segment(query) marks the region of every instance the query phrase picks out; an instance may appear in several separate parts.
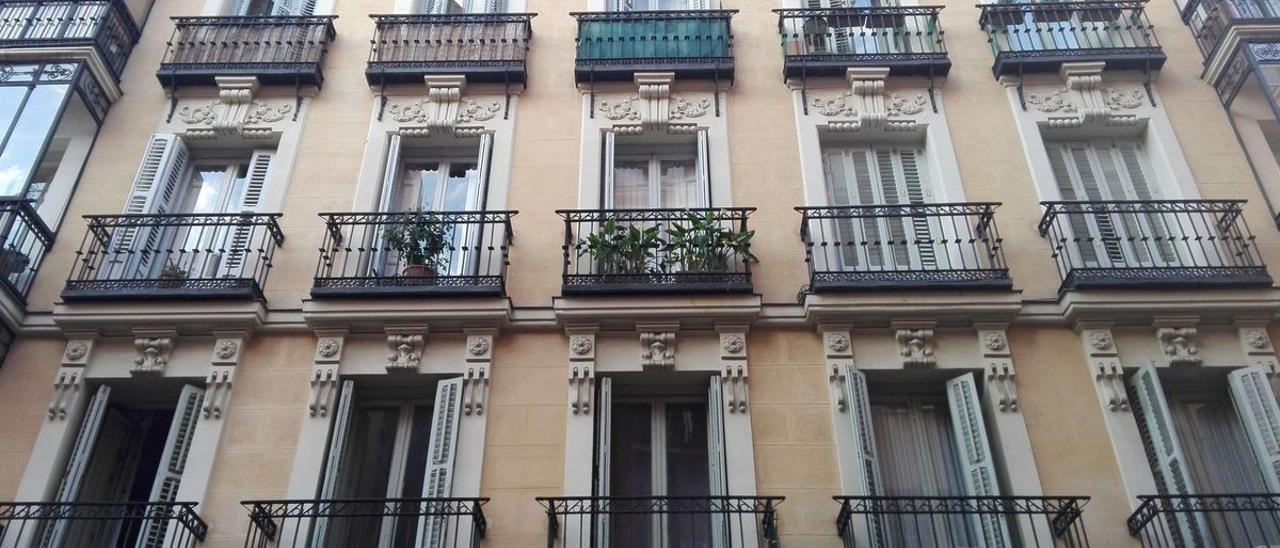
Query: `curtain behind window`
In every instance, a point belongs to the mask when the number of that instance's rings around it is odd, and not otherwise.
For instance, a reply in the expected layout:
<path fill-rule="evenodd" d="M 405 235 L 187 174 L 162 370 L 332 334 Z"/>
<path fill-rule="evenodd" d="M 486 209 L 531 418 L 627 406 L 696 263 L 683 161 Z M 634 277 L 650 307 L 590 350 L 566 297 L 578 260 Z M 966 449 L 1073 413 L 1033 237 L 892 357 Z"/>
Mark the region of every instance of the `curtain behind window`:
<path fill-rule="evenodd" d="M 882 475 L 881 496 L 964 496 L 960 464 L 951 427 L 947 402 L 943 397 L 872 401 L 871 410 L 878 460 Z M 948 539 L 968 537 L 960 532 L 969 530 L 970 526 L 963 515 L 925 517 L 901 514 L 884 516 L 882 523 L 888 546 L 921 547 L 947 546 Z"/>

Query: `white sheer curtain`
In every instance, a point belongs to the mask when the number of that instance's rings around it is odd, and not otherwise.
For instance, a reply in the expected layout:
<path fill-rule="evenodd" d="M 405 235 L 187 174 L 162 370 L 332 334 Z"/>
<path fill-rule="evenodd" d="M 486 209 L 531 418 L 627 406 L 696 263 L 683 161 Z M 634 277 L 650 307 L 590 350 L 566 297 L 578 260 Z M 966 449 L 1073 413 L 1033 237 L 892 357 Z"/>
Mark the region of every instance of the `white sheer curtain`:
<path fill-rule="evenodd" d="M 958 457 L 951 428 L 947 402 L 943 396 L 925 398 L 903 398 L 872 401 L 871 410 L 878 460 L 882 478 L 879 494 L 887 496 L 960 496 L 964 494 Z M 921 547 L 950 546 L 952 541 L 977 536 L 964 534 L 969 528 L 969 521 L 962 515 L 933 515 L 889 514 L 880 523 L 888 546 Z"/>

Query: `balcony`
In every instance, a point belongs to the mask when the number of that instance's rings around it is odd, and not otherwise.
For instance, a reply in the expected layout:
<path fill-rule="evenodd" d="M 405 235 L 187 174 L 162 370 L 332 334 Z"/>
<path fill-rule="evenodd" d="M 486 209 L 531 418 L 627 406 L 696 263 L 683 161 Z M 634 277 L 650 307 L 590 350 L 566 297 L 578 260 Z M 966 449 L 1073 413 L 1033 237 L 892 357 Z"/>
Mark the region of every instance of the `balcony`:
<path fill-rule="evenodd" d="M 54 235 L 34 209 L 30 201 L 15 199 L 2 199 L 0 205 L 0 285 L 11 298 L 18 302 L 24 302 L 38 272 L 46 251 L 53 243 Z"/>
<path fill-rule="evenodd" d="M 993 71 L 996 77 L 1037 72 L 1055 72 L 1066 62 L 1104 62 L 1107 69 L 1156 71 L 1162 67 L 1166 59 L 1144 10 L 1145 0 L 1034 3 L 1024 2 L 981 5 L 980 25 L 988 35 L 988 41 L 995 56 Z"/>
<path fill-rule="evenodd" d="M 1219 47 L 1233 27 L 1237 27 L 1237 32 L 1247 33 L 1248 29 L 1239 27 L 1259 26 L 1269 29 L 1280 23 L 1280 4 L 1273 0 L 1202 0 L 1188 2 L 1183 12 L 1184 21 L 1189 25 L 1199 48 L 1207 61 L 1219 54 L 1232 54 L 1228 51 L 1220 52 Z"/>
<path fill-rule="evenodd" d="M 487 522 L 482 508 L 489 498 L 398 498 L 392 499 L 295 500 L 245 501 L 241 504 L 248 510 L 250 522 L 245 537 L 245 547 L 286 546 L 387 546 L 478 547 L 487 530 Z"/>
<path fill-rule="evenodd" d="M 951 204 L 797 207 L 803 218 L 801 229 L 810 276 L 809 292 L 850 290 L 919 289 L 1011 289 L 1012 284 L 1004 258 L 1002 242 L 994 221 L 995 203 L 955 203 Z"/>
<path fill-rule="evenodd" d="M 167 503 L 157 502 L 84 503 L 46 502 L 42 503 L 0 502 L 0 546 L 131 546 L 135 545 L 171 548 L 192 548 L 205 539 L 208 527 L 195 510 L 196 504 L 188 502 Z"/>
<path fill-rule="evenodd" d="M 858 497 L 836 496 L 840 509 L 836 523 L 837 532 L 846 548 L 886 546 L 916 547 L 946 546 L 1088 547 L 1090 543 L 1081 515 L 1090 497 L 948 497 L 872 496 Z"/>
<path fill-rule="evenodd" d="M 1138 496 L 1141 505 L 1128 517 L 1127 523 L 1130 534 L 1139 539 L 1144 547 L 1185 546 L 1238 546 L 1260 547 L 1280 545 L 1280 494 L 1229 494 Z"/>
<path fill-rule="evenodd" d="M 537 501 L 544 507 L 548 522 L 547 546 L 565 548 L 607 546 L 626 538 L 628 546 L 713 546 L 731 548 L 775 547 L 780 546 L 776 512 L 785 497 L 706 496 L 702 497 L 651 496 L 642 497 L 538 497 Z"/>
<path fill-rule="evenodd" d="M 285 240 L 278 224 L 279 214 L 182 214 L 85 216 L 89 226 L 61 297 L 67 302 L 148 299 L 180 299 L 203 300 L 228 299 L 263 299 L 262 287 L 272 264 L 273 252 Z"/>
<path fill-rule="evenodd" d="M 88 48 L 118 81 L 133 47 L 140 37 L 140 32 L 123 0 L 0 0 L 0 50 L 5 50 L 5 60 L 27 59 L 31 60 L 64 59 L 69 48 Z M 44 57 L 41 49 L 49 49 L 50 57 Z"/>
<path fill-rule="evenodd" d="M 734 75 L 734 62 L 732 50 L 731 18 L 738 10 L 694 10 L 656 11 L 579 12 L 571 13 L 578 21 L 577 54 L 575 77 L 578 83 L 602 81 L 631 81 L 636 72 L 653 71 L 674 72 L 677 78 L 732 80 Z"/>
<path fill-rule="evenodd" d="M 524 85 L 527 79 L 526 61 L 532 32 L 530 21 L 535 14 L 515 14 L 384 15 L 374 15 L 375 31 L 366 72 L 369 85 L 420 83 L 428 75 L 464 75 L 468 82 L 491 82 Z"/>
<path fill-rule="evenodd" d="M 1042 202 L 1046 210 L 1039 224 L 1039 233 L 1048 240 L 1062 280 L 1061 291 L 1084 289 L 1174 287 L 1226 287 L 1271 286 L 1271 280 L 1249 229 L 1242 216 L 1244 200 L 1170 200 L 1161 201 Z"/>
<path fill-rule="evenodd" d="M 516 211 L 490 211 L 486 212 L 356 213 L 325 213 L 326 233 L 311 295 L 316 298 L 337 297 L 382 297 L 456 295 L 504 296 L 509 251 L 512 241 L 511 219 Z"/>
<path fill-rule="evenodd" d="M 750 265 L 755 259 L 749 248 L 754 232 L 748 229 L 748 217 L 756 208 L 726 208 L 717 209 L 557 210 L 565 222 L 563 283 L 562 292 L 567 295 L 643 294 L 664 293 L 748 293 L 752 291 Z"/>
<path fill-rule="evenodd" d="M 813 9 L 779 9 L 779 27 L 784 58 L 784 78 L 805 78 L 809 76 L 843 77 L 849 67 L 889 67 L 891 75 L 908 75 L 945 76 L 952 66 L 945 48 L 939 17 L 942 6 L 913 6 L 908 7 L 833 8 Z"/>
<path fill-rule="evenodd" d="M 169 87 L 193 85 L 214 85 L 216 76 L 255 76 L 264 85 L 293 85 L 320 86 L 323 82 L 322 64 L 329 44 L 336 36 L 332 16 L 268 16 L 240 17 L 221 16 L 217 17 L 174 17 L 175 27 L 157 75 L 162 85 Z"/>

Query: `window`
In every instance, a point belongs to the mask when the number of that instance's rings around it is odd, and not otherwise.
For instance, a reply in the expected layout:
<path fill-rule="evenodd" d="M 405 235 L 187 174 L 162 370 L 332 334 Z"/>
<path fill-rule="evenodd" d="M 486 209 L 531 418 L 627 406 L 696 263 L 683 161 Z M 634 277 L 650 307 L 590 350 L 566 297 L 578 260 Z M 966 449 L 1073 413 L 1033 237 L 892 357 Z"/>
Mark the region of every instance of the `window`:
<path fill-rule="evenodd" d="M 351 379 L 343 382 L 320 489 L 320 499 L 449 498 L 452 493 L 452 482 L 462 401 L 462 378 L 452 378 L 436 382 L 434 398 L 399 397 L 374 389 L 359 390 Z M 464 545 L 462 528 L 449 529 L 441 519 L 432 517 L 375 515 L 316 520 L 313 533 L 317 546 L 425 546 Z"/>
<path fill-rule="evenodd" d="M 631 11 L 654 10 L 683 10 L 712 9 L 714 0 L 608 0 L 609 11 Z"/>
<path fill-rule="evenodd" d="M 720 377 L 712 377 L 710 392 L 705 395 L 694 391 L 664 390 L 666 394 L 654 395 L 647 387 L 616 384 L 607 376 L 601 382 L 597 416 L 596 437 L 597 444 L 595 490 L 597 496 L 659 497 L 664 496 L 726 496 L 723 423 L 720 413 Z M 597 535 L 613 548 L 667 546 L 678 540 L 681 546 L 711 546 L 713 538 L 723 533 L 725 525 L 707 514 L 640 513 L 615 515 L 597 524 Z"/>
<path fill-rule="evenodd" d="M 932 201 L 934 195 L 919 166 L 924 165 L 923 150 L 912 147 L 884 147 L 854 146 L 823 148 L 822 156 L 828 206 L 902 205 L 923 204 Z M 947 251 L 944 247 L 948 239 L 940 217 L 900 216 L 837 218 L 832 228 L 840 243 L 838 261 L 844 270 L 914 270 L 937 267 L 940 259 L 945 259 Z"/>
<path fill-rule="evenodd" d="M 909 21 L 904 17 L 887 15 L 867 17 L 831 17 L 808 19 L 802 32 L 811 41 L 808 45 L 811 53 L 869 54 L 884 53 L 910 53 L 908 38 L 914 32 L 934 34 L 935 29 L 925 29 L 912 18 L 910 25 L 919 28 L 905 29 Z M 897 7 L 897 0 L 805 0 L 805 7 L 812 9 L 840 8 Z"/>
<path fill-rule="evenodd" d="M 432 14 L 477 13 L 504 13 L 508 11 L 508 0 L 419 0 L 417 7 L 417 13 Z"/>
<path fill-rule="evenodd" d="M 205 390 L 189 385 L 183 386 L 174 406 L 157 407 L 112 400 L 110 387 L 102 384 L 91 399 L 74 442 L 56 497 L 56 502 L 123 502 L 130 501 L 175 502 Z M 56 520 L 43 533 L 42 546 L 120 546 L 157 547 L 162 545 L 170 522 L 166 520 L 146 521 L 141 528 L 121 531 L 111 527 L 112 521 L 74 520 Z"/>
<path fill-rule="evenodd" d="M 603 207 L 607 209 L 707 208 L 711 204 L 706 130 L 698 132 L 696 141 L 677 144 L 618 143 L 613 132 L 605 134 L 605 147 Z"/>
<path fill-rule="evenodd" d="M 315 13 L 317 0 L 240 0 L 235 9 L 234 15 L 247 16 L 268 16 L 272 15 L 293 16 L 309 16 Z"/>

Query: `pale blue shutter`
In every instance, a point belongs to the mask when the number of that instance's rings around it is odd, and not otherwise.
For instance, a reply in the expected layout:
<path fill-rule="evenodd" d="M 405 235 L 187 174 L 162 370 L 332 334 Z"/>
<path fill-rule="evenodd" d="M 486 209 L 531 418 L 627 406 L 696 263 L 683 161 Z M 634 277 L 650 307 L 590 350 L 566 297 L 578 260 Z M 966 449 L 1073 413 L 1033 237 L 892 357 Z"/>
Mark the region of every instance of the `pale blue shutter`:
<path fill-rule="evenodd" d="M 79 430 L 73 444 L 55 501 L 65 503 L 76 502 L 89 465 L 95 443 L 106 413 L 111 390 L 108 385 L 101 385 L 89 401 L 84 413 Z M 70 520 L 56 520 L 45 530 L 40 547 L 61 547 L 71 525 Z"/>
<path fill-rule="evenodd" d="M 178 489 L 181 481 L 205 391 L 192 385 L 183 385 L 166 439 L 158 471 L 155 477 L 148 500 L 152 502 L 170 503 L 175 502 Z M 159 547 L 163 545 L 169 524 L 168 520 L 145 520 L 136 545 L 139 548 Z"/>
<path fill-rule="evenodd" d="M 1000 495 L 998 477 L 984 421 L 974 373 L 969 373 L 946 382 L 946 388 L 953 429 L 961 462 L 963 481 L 967 496 L 994 497 Z M 970 515 L 972 531 L 983 548 L 1006 548 L 1012 546 L 1004 516 L 990 514 Z"/>
<path fill-rule="evenodd" d="M 596 436 L 597 442 L 595 464 L 595 480 L 594 495 L 598 497 L 610 497 L 611 437 L 611 421 L 612 399 L 611 378 L 604 377 L 600 379 L 600 386 L 596 406 Z M 602 514 L 596 517 L 594 536 L 596 541 L 594 545 L 600 548 L 609 548 L 609 519 L 607 514 Z"/>
<path fill-rule="evenodd" d="M 728 496 L 727 471 L 724 431 L 722 382 L 720 375 L 711 376 L 708 393 L 707 414 L 708 467 L 709 473 L 709 496 L 714 497 Z M 727 546 L 726 539 L 732 538 L 726 513 L 711 513 L 711 548 L 722 548 Z M 716 503 L 712 502 L 712 509 L 717 508 Z"/>
<path fill-rule="evenodd" d="M 256 259 L 264 261 L 264 258 L 250 256 L 256 251 L 254 244 L 265 246 L 266 238 L 270 237 L 265 227 L 239 226 L 231 231 L 228 242 L 216 241 L 215 248 L 226 250 L 227 255 L 223 258 L 218 277 L 227 278 L 242 278 L 253 275 L 255 268 L 251 268 L 247 275 L 244 271 L 247 261 Z M 225 213 L 254 213 L 259 211 L 265 186 L 271 173 L 271 168 L 275 154 L 274 150 L 256 150 L 252 154 L 248 165 L 245 184 L 242 195 L 235 197 L 233 208 L 239 207 Z M 260 243 L 254 242 L 254 233 L 259 231 L 264 233 L 259 235 Z M 217 240 L 223 240 L 222 234 L 219 230 Z"/>
<path fill-rule="evenodd" d="M 424 475 L 423 497 L 430 499 L 450 498 L 452 494 L 453 472 L 457 449 L 462 400 L 463 379 L 459 377 L 438 381 L 429 442 L 427 468 Z M 447 516 L 423 517 L 419 522 L 416 546 L 427 548 L 443 547 L 450 544 Z M 458 535 L 462 533 L 456 530 L 452 533 Z"/>
<path fill-rule="evenodd" d="M 1247 434 L 1269 493 L 1280 492 L 1280 409 L 1269 381 L 1267 369 L 1259 366 L 1251 366 L 1231 372 L 1228 378 L 1234 406 Z"/>
<path fill-rule="evenodd" d="M 1131 379 L 1142 417 L 1156 462 L 1153 473 L 1167 495 L 1192 495 L 1192 481 L 1186 466 L 1186 462 L 1156 367 L 1149 364 L 1140 368 Z M 1176 524 L 1176 530 L 1171 531 L 1189 546 L 1201 546 L 1204 538 L 1205 524 L 1198 518 L 1189 513 L 1169 516 Z"/>
<path fill-rule="evenodd" d="M 172 213 L 180 194 L 182 178 L 189 160 L 189 153 L 182 139 L 174 134 L 159 133 L 152 136 L 147 146 L 122 213 L 131 215 Z M 104 276 L 115 278 L 149 278 L 154 256 L 162 246 L 162 240 L 166 235 L 163 228 L 120 227 L 115 231 L 109 250 L 109 264 L 101 271 Z"/>
<path fill-rule="evenodd" d="M 334 414 L 324 474 L 321 485 L 319 500 L 331 500 L 337 498 L 345 473 L 346 453 L 350 431 L 352 427 L 352 413 L 354 398 L 354 382 L 346 379 L 342 384 L 337 406 Z M 327 546 L 328 520 L 320 516 L 315 522 L 313 533 L 314 546 Z"/>
<path fill-rule="evenodd" d="M 880 496 L 880 477 L 866 376 L 863 372 L 850 365 L 840 365 L 840 373 L 846 380 L 844 384 L 842 397 L 845 402 L 845 411 L 849 416 L 848 427 L 856 454 L 850 462 L 854 467 L 848 472 L 857 482 L 850 493 L 844 493 L 850 496 Z M 868 520 L 854 520 L 854 538 L 867 540 L 865 544 L 868 548 L 874 548 L 884 545 L 880 522 L 877 516 L 869 516 Z"/>

